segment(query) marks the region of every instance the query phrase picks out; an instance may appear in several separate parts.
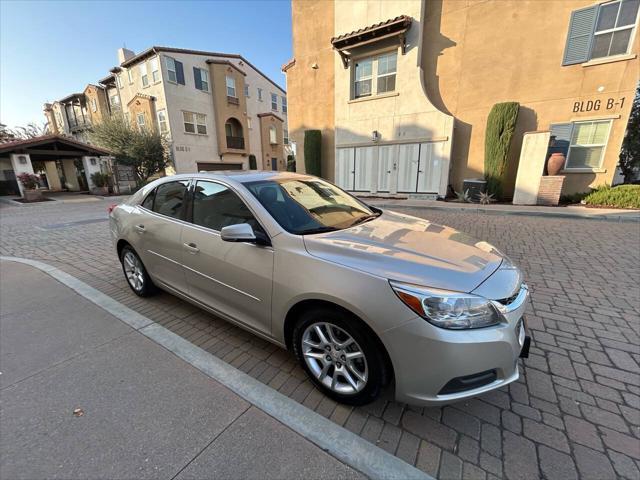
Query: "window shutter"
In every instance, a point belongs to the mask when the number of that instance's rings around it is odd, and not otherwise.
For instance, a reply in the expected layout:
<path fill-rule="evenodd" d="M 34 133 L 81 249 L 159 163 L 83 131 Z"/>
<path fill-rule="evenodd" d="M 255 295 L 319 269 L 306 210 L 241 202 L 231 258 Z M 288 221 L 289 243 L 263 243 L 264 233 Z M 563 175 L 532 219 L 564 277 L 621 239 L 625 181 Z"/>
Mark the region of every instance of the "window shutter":
<path fill-rule="evenodd" d="M 176 73 L 177 83 L 183 85 L 185 85 L 184 71 L 182 62 L 175 60 L 174 63 L 175 63 Z"/>
<path fill-rule="evenodd" d="M 202 83 L 201 74 L 199 68 L 195 67 L 193 67 L 193 71 L 196 89 L 202 90 Z"/>
<path fill-rule="evenodd" d="M 594 5 L 583 9 L 577 10 L 572 12 L 568 32 L 563 61 L 562 65 L 570 65 L 585 62 L 589 60 L 590 49 L 598 11 L 598 5 Z"/>
<path fill-rule="evenodd" d="M 547 153 L 549 155 L 553 153 L 562 153 L 566 156 L 568 152 L 572 134 L 573 127 L 573 123 L 567 123 L 563 124 L 557 124 L 551 125 L 550 131 L 550 135 L 555 138 L 555 142 L 553 146 L 550 145 Z"/>

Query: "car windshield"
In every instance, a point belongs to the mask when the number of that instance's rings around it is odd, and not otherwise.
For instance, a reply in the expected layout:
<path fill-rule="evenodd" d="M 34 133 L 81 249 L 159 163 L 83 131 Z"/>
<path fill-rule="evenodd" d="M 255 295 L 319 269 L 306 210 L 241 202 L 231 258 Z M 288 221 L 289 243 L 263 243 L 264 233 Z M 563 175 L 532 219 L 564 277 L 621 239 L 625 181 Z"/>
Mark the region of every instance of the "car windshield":
<path fill-rule="evenodd" d="M 378 216 L 380 212 L 375 212 L 360 201 L 331 184 L 315 178 L 296 177 L 252 182 L 244 184 L 282 227 L 290 233 L 302 235 L 339 230 L 353 226 Z"/>

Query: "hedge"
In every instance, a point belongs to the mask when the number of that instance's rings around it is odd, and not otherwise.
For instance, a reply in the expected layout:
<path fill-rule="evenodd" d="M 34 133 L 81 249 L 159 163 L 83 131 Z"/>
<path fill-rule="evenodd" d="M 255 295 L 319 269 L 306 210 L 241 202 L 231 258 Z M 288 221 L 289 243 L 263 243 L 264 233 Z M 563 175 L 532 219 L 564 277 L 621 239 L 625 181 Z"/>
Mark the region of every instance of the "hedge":
<path fill-rule="evenodd" d="M 507 167 L 507 162 L 509 149 L 513 136 L 516 124 L 519 108 L 519 102 L 506 102 L 496 104 L 493 106 L 487 118 L 487 125 L 485 137 L 485 147 L 484 174 L 486 182 L 487 191 L 499 199 L 502 195 Z"/>
<path fill-rule="evenodd" d="M 304 157 L 306 173 L 317 176 L 321 175 L 321 130 L 306 130 L 304 136 Z"/>

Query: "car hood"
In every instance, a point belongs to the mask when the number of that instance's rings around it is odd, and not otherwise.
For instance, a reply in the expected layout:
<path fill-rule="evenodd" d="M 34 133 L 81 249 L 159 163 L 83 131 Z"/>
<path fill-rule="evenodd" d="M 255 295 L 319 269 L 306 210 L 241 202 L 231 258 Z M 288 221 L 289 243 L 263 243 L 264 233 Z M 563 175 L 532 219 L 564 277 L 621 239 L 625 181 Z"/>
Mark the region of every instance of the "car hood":
<path fill-rule="evenodd" d="M 479 241 L 454 229 L 436 224 L 420 218 L 385 211 L 380 217 L 357 226 L 342 230 L 316 235 L 303 236 L 307 251 L 313 256 L 389 279 L 430 287 L 465 292 L 471 292 L 498 269 L 503 260 L 501 253 L 487 242 Z"/>

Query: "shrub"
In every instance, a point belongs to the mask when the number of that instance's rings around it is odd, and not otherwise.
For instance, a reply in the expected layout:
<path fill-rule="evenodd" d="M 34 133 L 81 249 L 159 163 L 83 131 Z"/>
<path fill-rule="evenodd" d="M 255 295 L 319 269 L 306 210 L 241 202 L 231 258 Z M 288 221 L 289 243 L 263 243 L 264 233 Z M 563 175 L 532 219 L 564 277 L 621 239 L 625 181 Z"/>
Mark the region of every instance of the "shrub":
<path fill-rule="evenodd" d="M 249 169 L 252 170 L 257 170 L 257 161 L 255 155 L 251 154 L 249 156 Z"/>
<path fill-rule="evenodd" d="M 287 171 L 291 172 L 295 172 L 296 170 L 296 165 L 295 156 L 293 155 L 288 155 L 287 158 Z"/>
<path fill-rule="evenodd" d="M 306 130 L 304 136 L 304 156 L 306 173 L 313 175 L 320 176 L 321 174 L 321 132 L 318 130 Z"/>
<path fill-rule="evenodd" d="M 101 188 L 107 186 L 108 184 L 108 175 L 100 172 L 95 172 L 90 176 L 92 182 L 97 188 Z"/>
<path fill-rule="evenodd" d="M 590 194 L 590 192 L 579 192 L 577 193 L 561 195 L 559 203 L 562 204 L 571 204 L 580 203 L 584 198 Z"/>
<path fill-rule="evenodd" d="M 620 185 L 615 187 L 605 186 L 597 188 L 583 199 L 587 205 L 612 207 L 615 208 L 633 208 L 640 209 L 640 185 Z"/>
<path fill-rule="evenodd" d="M 502 194 L 507 166 L 507 161 L 509 149 L 515 128 L 519 109 L 519 103 L 515 102 L 505 102 L 496 104 L 493 106 L 487 118 L 487 125 L 485 139 L 484 175 L 487 182 L 487 191 L 499 198 Z"/>
<path fill-rule="evenodd" d="M 40 178 L 37 175 L 25 172 L 24 172 L 17 175 L 16 177 L 21 184 L 28 190 L 33 190 L 38 187 Z"/>

